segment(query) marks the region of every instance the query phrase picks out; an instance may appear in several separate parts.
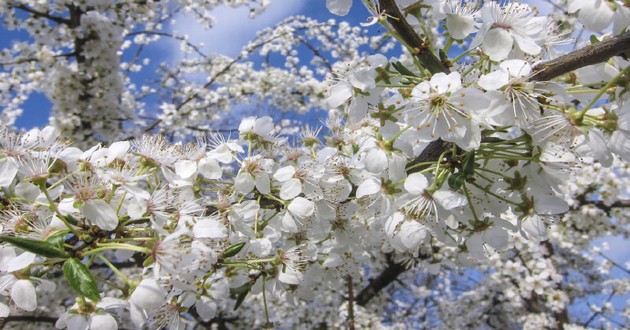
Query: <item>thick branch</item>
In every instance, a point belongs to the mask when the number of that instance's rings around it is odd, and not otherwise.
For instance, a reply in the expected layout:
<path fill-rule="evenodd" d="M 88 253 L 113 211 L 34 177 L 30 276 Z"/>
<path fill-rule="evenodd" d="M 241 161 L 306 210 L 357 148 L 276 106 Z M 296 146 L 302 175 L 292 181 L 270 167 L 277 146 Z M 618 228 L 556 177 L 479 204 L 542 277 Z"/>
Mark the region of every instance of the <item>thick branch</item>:
<path fill-rule="evenodd" d="M 356 303 L 361 306 L 366 306 L 369 301 L 373 298 L 383 289 L 395 280 L 399 275 L 403 273 L 406 269 L 403 265 L 394 261 L 391 254 L 387 254 L 387 266 L 376 279 L 373 279 L 368 286 L 365 287 L 356 297 Z"/>
<path fill-rule="evenodd" d="M 404 43 L 411 48 L 412 54 L 433 74 L 440 72 L 448 73 L 449 71 L 447 67 L 431 52 L 429 43 L 422 40 L 422 38 L 418 35 L 410 24 L 406 21 L 405 16 L 401 13 L 395 0 L 379 0 L 380 7 L 388 16 L 388 21 L 396 31 Z"/>
<path fill-rule="evenodd" d="M 614 56 L 630 53 L 630 31 L 622 34 L 601 42 L 587 46 L 575 51 L 552 60 L 541 63 L 534 67 L 534 73 L 530 80 L 535 81 L 546 81 L 565 74 L 572 71 L 586 66 L 604 62 Z"/>

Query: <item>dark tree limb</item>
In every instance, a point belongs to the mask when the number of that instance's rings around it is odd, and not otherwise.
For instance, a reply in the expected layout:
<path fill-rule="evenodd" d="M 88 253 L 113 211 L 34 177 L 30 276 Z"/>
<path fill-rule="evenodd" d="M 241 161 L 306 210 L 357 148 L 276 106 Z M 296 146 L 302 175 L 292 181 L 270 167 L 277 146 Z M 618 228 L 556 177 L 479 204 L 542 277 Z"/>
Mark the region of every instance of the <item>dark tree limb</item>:
<path fill-rule="evenodd" d="M 546 81 L 563 75 L 574 70 L 590 65 L 604 62 L 613 57 L 624 54 L 627 56 L 630 51 L 630 31 L 611 38 L 607 40 L 596 43 L 559 57 L 555 59 L 544 62 L 537 65 L 533 68 L 534 73 L 529 80 L 533 81 Z"/>
<path fill-rule="evenodd" d="M 364 288 L 356 297 L 356 303 L 361 306 L 366 306 L 369 301 L 373 298 L 383 289 L 398 278 L 406 269 L 403 265 L 394 261 L 392 255 L 388 253 L 387 258 L 387 267 L 380 273 L 378 277 L 370 281 L 369 285 Z"/>
<path fill-rule="evenodd" d="M 415 31 L 412 26 L 408 23 L 398 7 L 395 0 L 379 0 L 380 9 L 387 15 L 387 21 L 396 31 L 404 43 L 410 48 L 413 55 L 433 74 L 440 72 L 448 73 L 449 71 L 447 67 L 440 61 L 430 49 L 430 43 L 423 40 Z"/>

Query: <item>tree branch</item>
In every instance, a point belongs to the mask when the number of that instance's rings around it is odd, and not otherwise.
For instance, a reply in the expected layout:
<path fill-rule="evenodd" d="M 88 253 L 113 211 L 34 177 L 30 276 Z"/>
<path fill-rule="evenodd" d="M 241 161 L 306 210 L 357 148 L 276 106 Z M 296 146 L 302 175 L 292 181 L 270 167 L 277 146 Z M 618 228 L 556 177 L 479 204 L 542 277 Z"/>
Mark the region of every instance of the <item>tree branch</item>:
<path fill-rule="evenodd" d="M 565 74 L 572 71 L 586 66 L 604 62 L 614 56 L 625 54 L 627 55 L 630 51 L 630 31 L 611 38 L 607 40 L 596 43 L 559 57 L 555 59 L 544 62 L 537 65 L 533 68 L 534 73 L 529 80 L 533 81 L 547 81 Z"/>
<path fill-rule="evenodd" d="M 448 73 L 449 71 L 447 67 L 437 58 L 429 48 L 430 44 L 426 42 L 418 35 L 410 24 L 406 21 L 405 16 L 401 13 L 395 0 L 379 0 L 380 7 L 388 16 L 387 20 L 396 31 L 402 40 L 410 49 L 413 55 L 433 74 L 440 72 Z"/>

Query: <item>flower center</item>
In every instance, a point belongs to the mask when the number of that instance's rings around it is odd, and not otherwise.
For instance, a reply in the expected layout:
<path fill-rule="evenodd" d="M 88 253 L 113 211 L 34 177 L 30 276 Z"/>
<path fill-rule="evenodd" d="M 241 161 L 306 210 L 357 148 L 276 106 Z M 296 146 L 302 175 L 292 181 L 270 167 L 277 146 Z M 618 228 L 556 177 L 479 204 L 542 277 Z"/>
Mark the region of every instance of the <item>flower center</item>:
<path fill-rule="evenodd" d="M 512 27 L 512 25 L 502 22 L 495 22 L 494 24 L 493 22 L 493 27 L 498 28 L 504 29 L 506 30 L 510 30 Z"/>

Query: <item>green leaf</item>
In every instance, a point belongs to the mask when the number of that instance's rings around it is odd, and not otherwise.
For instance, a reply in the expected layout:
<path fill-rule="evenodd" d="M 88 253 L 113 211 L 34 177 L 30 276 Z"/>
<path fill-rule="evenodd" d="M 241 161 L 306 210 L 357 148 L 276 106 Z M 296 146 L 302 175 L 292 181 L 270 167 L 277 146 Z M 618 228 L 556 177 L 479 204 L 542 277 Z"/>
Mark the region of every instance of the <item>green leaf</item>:
<path fill-rule="evenodd" d="M 399 61 L 397 62 L 392 64 L 397 71 L 403 75 L 410 76 L 416 76 L 414 73 L 409 70 Z"/>
<path fill-rule="evenodd" d="M 229 258 L 239 253 L 245 245 L 245 243 L 244 242 L 240 242 L 242 243 L 235 244 L 227 248 L 221 255 L 224 258 Z"/>
<path fill-rule="evenodd" d="M 0 236 L 0 240 L 1 240 L 26 251 L 34 253 L 44 257 L 51 258 L 66 258 L 70 255 L 62 249 L 46 241 L 44 241 L 28 238 L 9 236 Z"/>
<path fill-rule="evenodd" d="M 63 272 L 66 279 L 70 285 L 78 294 L 95 302 L 100 301 L 100 293 L 95 280 L 87 267 L 82 262 L 75 258 L 70 258 L 63 264 Z"/>
<path fill-rule="evenodd" d="M 473 175 L 475 170 L 475 152 L 474 150 L 469 153 L 466 156 L 463 163 L 463 172 L 465 173 L 467 177 L 469 177 Z"/>
<path fill-rule="evenodd" d="M 466 175 L 464 173 L 461 172 L 450 175 L 448 179 L 448 184 L 450 188 L 456 190 L 460 189 L 463 185 L 466 179 Z"/>
<path fill-rule="evenodd" d="M 62 230 L 53 233 L 46 238 L 46 241 L 52 245 L 60 249 L 62 249 L 67 237 L 70 232 L 69 230 Z"/>
<path fill-rule="evenodd" d="M 249 292 L 250 292 L 252 285 L 252 284 L 248 282 L 237 288 L 230 288 L 230 294 L 232 295 L 236 295 L 236 303 L 234 309 L 235 310 L 236 310 L 241 306 Z"/>
<path fill-rule="evenodd" d="M 237 295 L 245 292 L 249 292 L 249 291 L 251 288 L 252 284 L 248 282 L 236 288 L 230 288 L 230 294 L 233 295 Z"/>

